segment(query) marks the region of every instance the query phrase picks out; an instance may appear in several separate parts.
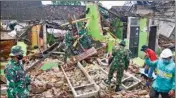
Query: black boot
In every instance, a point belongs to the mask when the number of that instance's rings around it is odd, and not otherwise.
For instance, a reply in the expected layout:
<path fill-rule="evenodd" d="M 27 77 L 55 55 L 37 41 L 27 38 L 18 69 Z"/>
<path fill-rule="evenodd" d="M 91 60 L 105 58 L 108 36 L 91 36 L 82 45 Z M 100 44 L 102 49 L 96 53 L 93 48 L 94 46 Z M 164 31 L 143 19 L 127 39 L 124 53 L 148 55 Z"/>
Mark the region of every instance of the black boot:
<path fill-rule="evenodd" d="M 117 85 L 115 91 L 116 92 L 121 91 L 120 87 L 121 86 Z"/>

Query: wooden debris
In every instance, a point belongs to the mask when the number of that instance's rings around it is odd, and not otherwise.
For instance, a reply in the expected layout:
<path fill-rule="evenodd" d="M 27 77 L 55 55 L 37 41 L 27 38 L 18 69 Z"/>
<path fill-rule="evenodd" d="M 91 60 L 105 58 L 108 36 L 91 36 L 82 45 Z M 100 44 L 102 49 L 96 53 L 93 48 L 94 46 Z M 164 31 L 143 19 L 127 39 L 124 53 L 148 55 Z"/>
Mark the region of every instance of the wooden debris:
<path fill-rule="evenodd" d="M 159 45 L 160 46 L 164 48 L 168 47 L 172 45 L 174 45 L 175 41 L 168 38 L 160 34 L 159 37 L 158 43 Z"/>
<path fill-rule="evenodd" d="M 68 65 L 72 65 L 76 63 L 89 57 L 97 53 L 96 49 L 93 47 L 89 49 L 85 52 L 80 54 L 81 55 L 71 57 L 70 59 L 70 63 L 69 61 Z"/>

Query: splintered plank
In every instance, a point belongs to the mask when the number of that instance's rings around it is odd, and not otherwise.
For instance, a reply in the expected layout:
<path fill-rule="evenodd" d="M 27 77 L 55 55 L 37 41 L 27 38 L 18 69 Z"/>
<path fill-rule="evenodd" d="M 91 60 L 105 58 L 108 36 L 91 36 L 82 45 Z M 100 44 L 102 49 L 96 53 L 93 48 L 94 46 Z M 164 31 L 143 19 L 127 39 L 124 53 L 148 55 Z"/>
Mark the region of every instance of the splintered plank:
<path fill-rule="evenodd" d="M 71 88 L 72 92 L 73 92 L 74 98 L 88 98 L 93 96 L 97 96 L 98 94 L 99 88 L 94 81 L 93 81 L 85 70 L 83 66 L 78 62 L 77 66 L 79 67 L 75 69 L 77 70 L 73 70 L 71 71 L 73 72 L 69 71 L 70 72 L 66 71 L 65 70 L 62 66 L 60 66 L 68 83 L 70 88 Z M 81 75 L 82 73 L 82 76 L 80 76 L 82 77 L 78 76 L 78 74 Z M 78 84 L 77 86 L 78 81 L 80 83 L 81 81 L 81 84 Z M 76 78 L 75 78 L 75 74 L 77 73 L 76 77 L 78 77 Z M 73 76 L 72 72 L 74 73 L 75 73 Z M 78 78 L 79 78 L 80 79 L 76 79 Z M 83 79 L 84 78 L 86 79 Z"/>
<path fill-rule="evenodd" d="M 97 50 L 93 47 L 84 52 L 79 55 L 71 57 L 69 65 L 72 65 L 76 63 L 89 57 L 97 53 Z"/>

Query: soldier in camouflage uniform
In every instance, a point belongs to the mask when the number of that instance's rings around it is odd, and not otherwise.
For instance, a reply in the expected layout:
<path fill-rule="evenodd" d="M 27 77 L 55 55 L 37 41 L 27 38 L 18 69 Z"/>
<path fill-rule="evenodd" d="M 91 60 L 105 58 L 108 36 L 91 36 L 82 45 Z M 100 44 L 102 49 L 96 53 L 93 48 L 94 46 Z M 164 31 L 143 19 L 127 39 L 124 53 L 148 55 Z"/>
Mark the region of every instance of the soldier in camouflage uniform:
<path fill-rule="evenodd" d="M 68 58 L 73 54 L 74 54 L 73 48 L 72 44 L 73 45 L 75 37 L 76 37 L 78 36 L 73 36 L 72 28 L 73 27 L 69 26 L 69 30 L 65 35 L 64 42 L 65 40 L 65 48 L 66 46 L 65 51 L 65 55 L 64 62 L 67 63 L 67 58 Z"/>
<path fill-rule="evenodd" d="M 4 72 L 6 77 L 7 83 L 8 90 L 7 88 L 7 90 L 8 98 L 28 98 L 29 94 L 29 91 L 28 86 L 30 85 L 30 81 L 29 77 L 25 74 L 23 67 L 23 65 L 24 64 L 20 63 L 20 59 L 21 61 L 23 57 L 23 51 L 22 51 L 20 46 L 13 46 L 11 49 L 10 58 L 11 56 L 11 58 L 6 66 Z"/>
<path fill-rule="evenodd" d="M 106 84 L 110 84 L 111 82 L 112 76 L 113 78 L 113 74 L 116 70 L 117 71 L 116 82 L 116 87 L 115 91 L 118 92 L 116 91 L 120 91 L 121 80 L 122 80 L 124 70 L 127 70 L 129 63 L 129 54 L 127 49 L 125 49 L 125 45 L 126 45 L 125 41 L 121 41 L 119 45 L 120 45 L 120 48 L 118 49 L 113 48 L 112 52 L 113 60 L 111 64 L 108 76 L 108 79 L 106 80 L 105 81 Z"/>
<path fill-rule="evenodd" d="M 81 36 L 80 40 L 79 40 L 84 49 L 88 49 L 92 47 L 90 38 L 89 37 L 87 34 L 87 32 L 85 28 L 83 26 L 79 33 L 80 38 Z"/>

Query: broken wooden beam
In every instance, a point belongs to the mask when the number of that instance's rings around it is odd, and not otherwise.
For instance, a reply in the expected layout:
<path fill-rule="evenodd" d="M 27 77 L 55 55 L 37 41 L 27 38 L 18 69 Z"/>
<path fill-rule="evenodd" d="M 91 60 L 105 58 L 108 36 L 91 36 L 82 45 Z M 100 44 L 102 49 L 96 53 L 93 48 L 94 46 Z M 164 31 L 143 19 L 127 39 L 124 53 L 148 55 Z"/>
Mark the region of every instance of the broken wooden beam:
<path fill-rule="evenodd" d="M 97 50 L 93 47 L 84 52 L 79 55 L 71 57 L 70 59 L 70 63 L 69 61 L 68 65 L 72 65 L 76 63 L 89 57 L 97 53 Z"/>
<path fill-rule="evenodd" d="M 81 19 L 75 20 L 71 22 L 72 24 L 75 23 L 83 21 L 86 21 L 90 18 L 85 18 Z M 65 26 L 71 24 L 68 22 L 63 24 L 60 26 Z"/>
<path fill-rule="evenodd" d="M 52 45 L 50 48 L 45 50 L 45 52 L 48 54 L 45 54 L 43 58 L 34 63 L 28 68 L 25 70 L 25 74 L 26 73 L 28 72 L 32 69 L 38 64 L 44 60 L 53 52 L 58 48 L 61 46 L 62 46 L 63 43 L 58 44 L 60 45 L 56 44 Z"/>
<path fill-rule="evenodd" d="M 66 53 L 62 52 L 52 52 L 52 54 L 57 54 L 62 55 L 60 54 L 64 55 Z"/>

